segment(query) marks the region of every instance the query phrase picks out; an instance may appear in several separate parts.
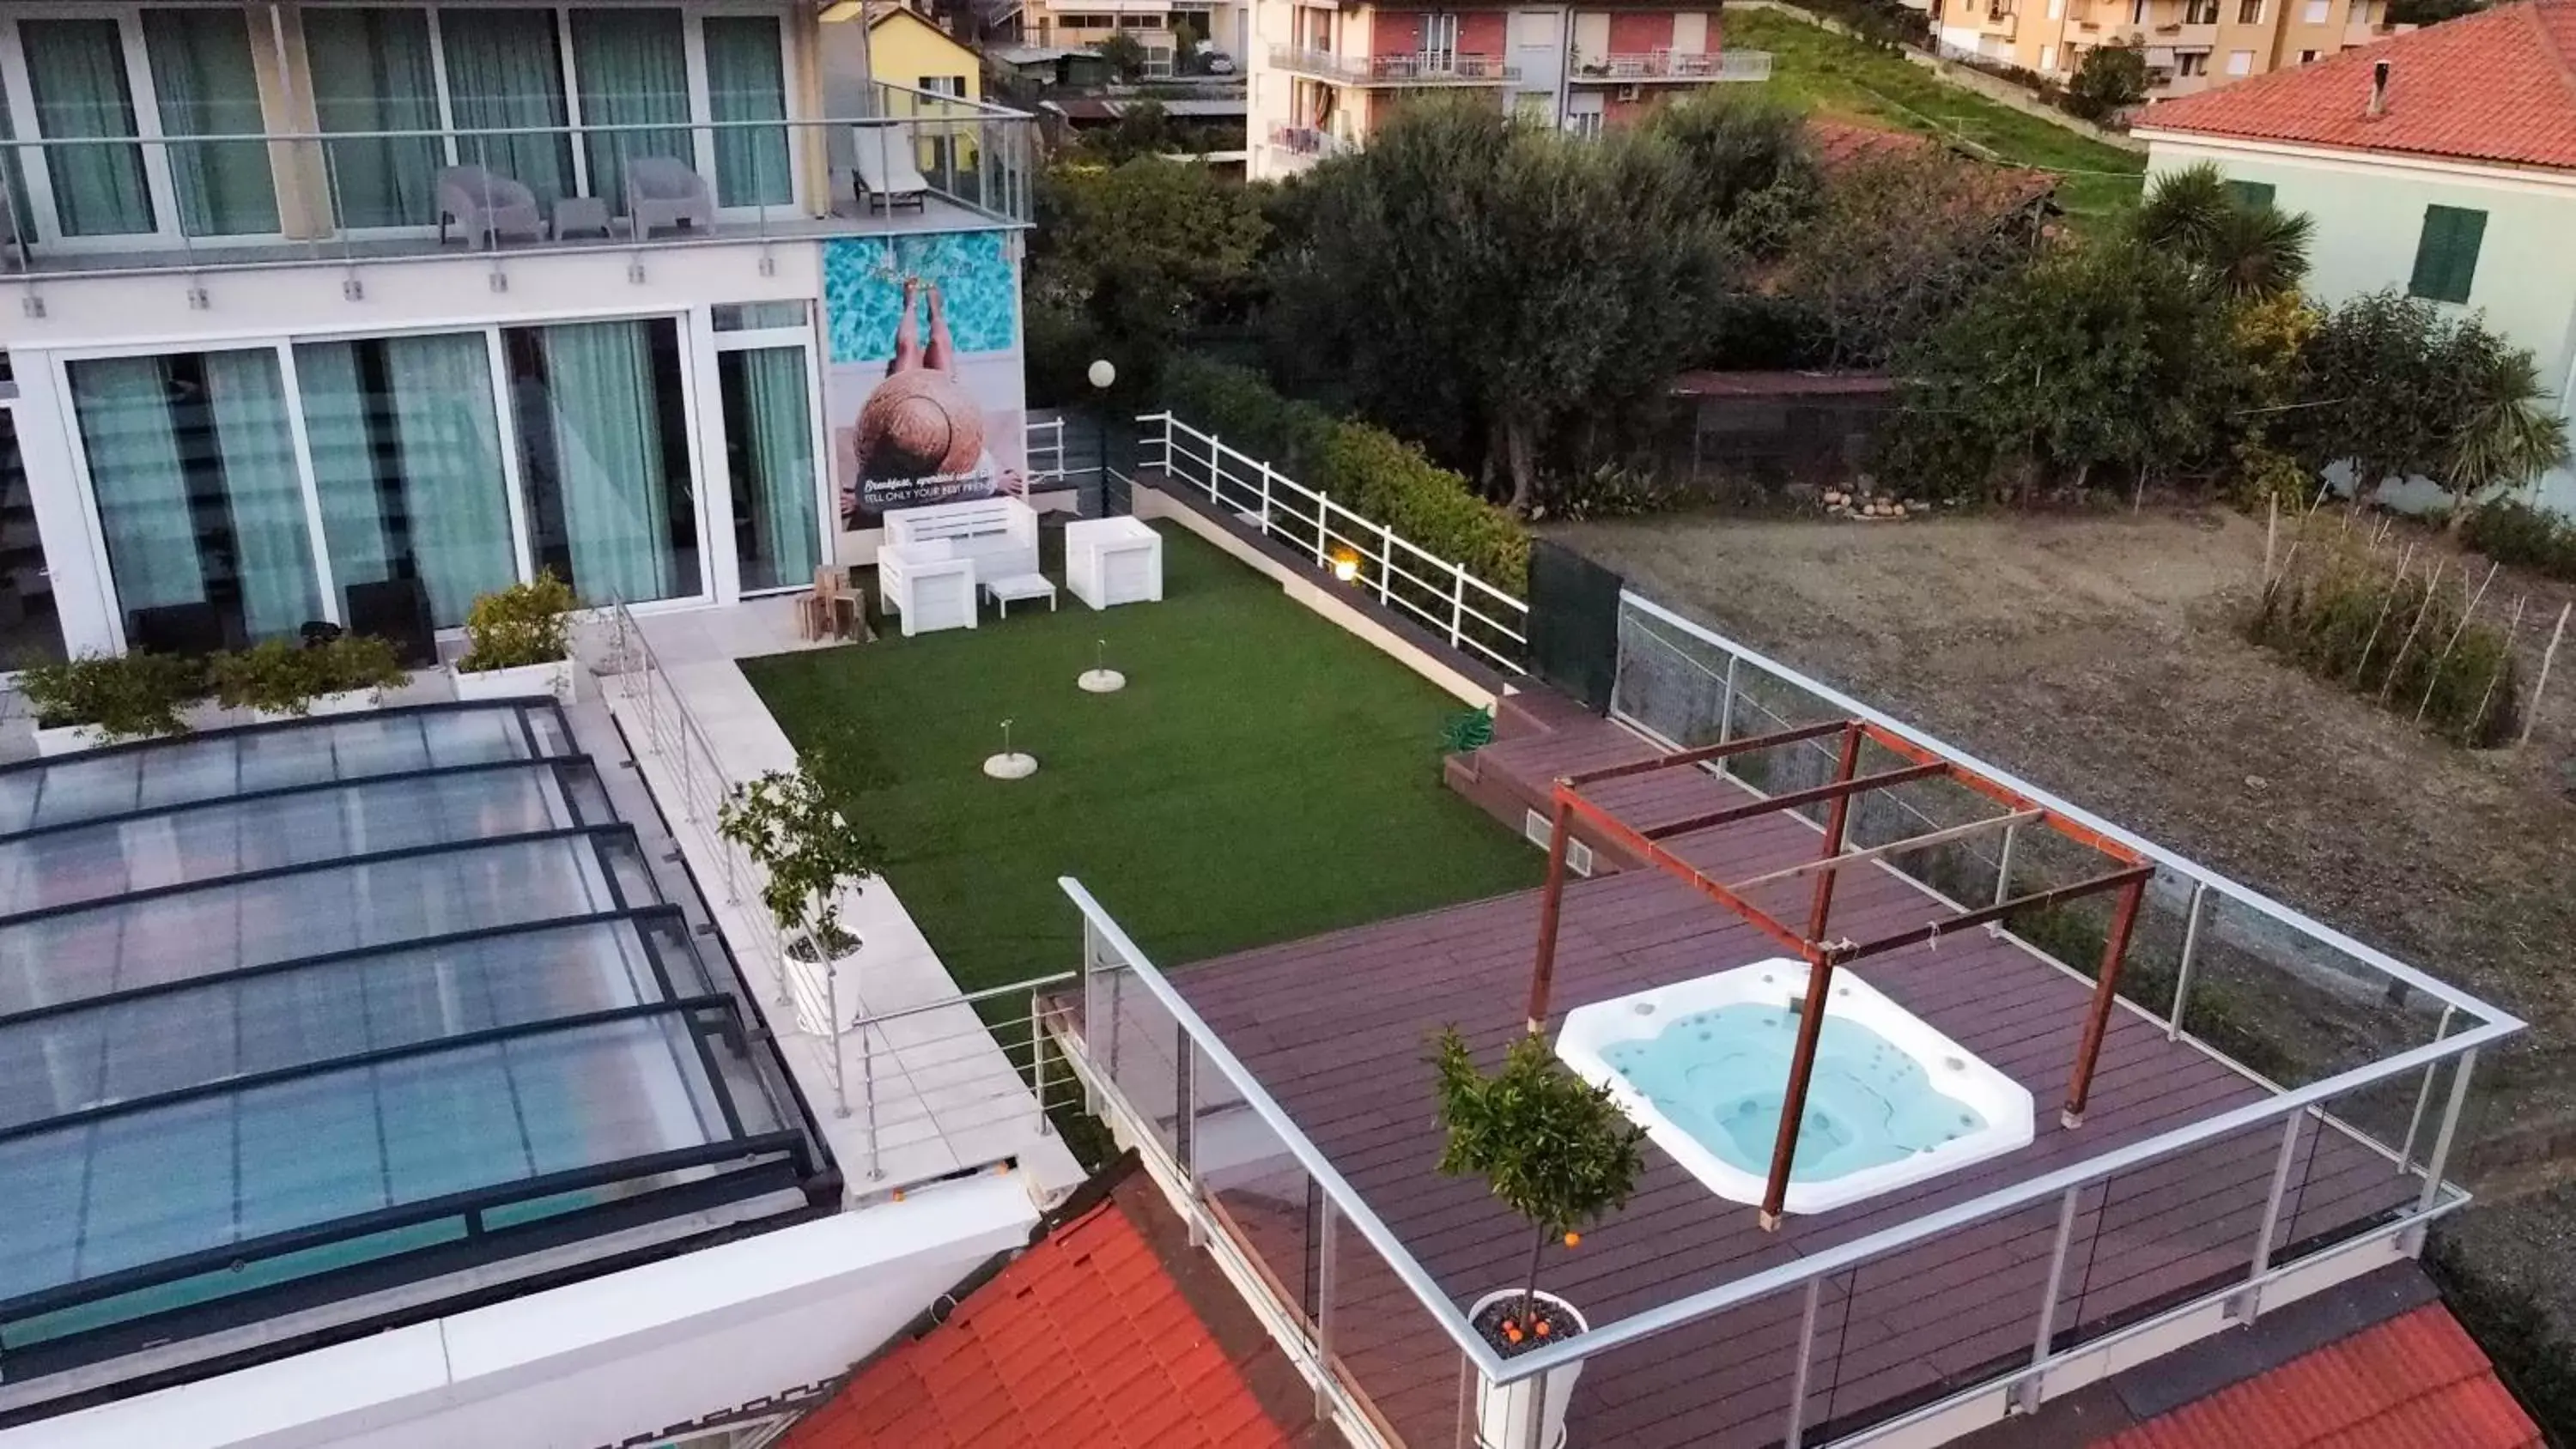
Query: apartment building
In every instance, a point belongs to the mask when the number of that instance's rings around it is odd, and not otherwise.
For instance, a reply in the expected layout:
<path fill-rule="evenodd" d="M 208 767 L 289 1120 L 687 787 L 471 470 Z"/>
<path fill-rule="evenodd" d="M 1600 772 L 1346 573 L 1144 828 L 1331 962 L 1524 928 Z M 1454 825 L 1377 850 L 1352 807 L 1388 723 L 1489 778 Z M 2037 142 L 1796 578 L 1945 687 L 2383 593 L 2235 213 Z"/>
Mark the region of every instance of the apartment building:
<path fill-rule="evenodd" d="M 1144 48 L 1148 77 L 1167 77 L 1184 70 L 1183 51 L 1203 40 L 1241 66 L 1250 31 L 1247 6 L 1229 0 L 1033 0 L 1018 12 L 1022 36 L 1034 44 L 1079 49 L 1094 47 L 1114 33 L 1126 32 Z"/>
<path fill-rule="evenodd" d="M 385 5 L 282 0 L 108 5 L 27 1 L 0 8 L 0 344 L 7 370 L 0 416 L 0 646 L 11 660 L 121 649 L 173 610 L 213 611 L 228 642 L 282 636 L 392 601 L 452 630 L 475 593 L 551 568 L 588 600 L 675 609 L 809 584 L 818 564 L 864 556 L 862 493 L 879 502 L 890 479 L 856 477 L 855 417 L 907 335 L 946 331 L 952 406 L 984 442 L 968 477 L 943 477 L 948 492 L 998 484 L 1021 469 L 1017 240 L 1029 217 L 1030 118 L 870 74 L 859 7 L 800 0 Z"/>
<path fill-rule="evenodd" d="M 2084 52 L 2105 44 L 2124 43 L 2145 47 L 2152 100 L 2189 95 L 2243 78 L 2312 63 L 2387 35 L 2386 0 L 1939 0 L 1932 13 L 1939 43 L 1945 49 L 2018 66 L 2060 79 L 2072 76 Z"/>
<path fill-rule="evenodd" d="M 1409 98 L 1429 91 L 1471 91 L 1536 122 L 1588 134 L 1624 122 L 1671 95 L 1710 85 L 1767 79 L 1768 55 L 1721 50 L 1722 18 L 1715 7 L 1702 4 L 1519 6 L 1469 10 L 1255 0 L 1249 90 L 1252 177 L 1277 177 L 1363 144 L 1370 133 Z"/>

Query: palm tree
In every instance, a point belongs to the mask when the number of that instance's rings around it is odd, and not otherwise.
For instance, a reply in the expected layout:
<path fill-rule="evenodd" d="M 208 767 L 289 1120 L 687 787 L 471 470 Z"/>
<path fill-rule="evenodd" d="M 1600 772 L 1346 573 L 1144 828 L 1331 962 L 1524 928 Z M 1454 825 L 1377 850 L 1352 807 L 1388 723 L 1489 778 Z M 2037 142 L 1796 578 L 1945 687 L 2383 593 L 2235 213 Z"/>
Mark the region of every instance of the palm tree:
<path fill-rule="evenodd" d="M 2454 497 L 2447 524 L 2455 530 L 2462 526 L 2489 489 L 2522 485 L 2569 459 L 2568 423 L 2552 409 L 2531 352 L 2501 347 L 2481 350 L 2462 361 L 2463 375 L 2457 380 L 2465 406 L 2452 436 L 2444 481 Z"/>
<path fill-rule="evenodd" d="M 2196 261 L 2213 245 L 2225 217 L 2239 207 L 2217 165 L 2211 162 L 2202 162 L 2157 176 L 2150 185 L 2133 222 L 2139 239 L 2157 247 L 2176 251 Z"/>
<path fill-rule="evenodd" d="M 2313 219 L 2305 213 L 2285 214 L 2268 205 L 2253 207 L 2230 205 L 2196 259 L 2216 288 L 2234 300 L 2247 301 L 2298 289 L 2309 267 L 2308 248 L 2314 232 Z"/>

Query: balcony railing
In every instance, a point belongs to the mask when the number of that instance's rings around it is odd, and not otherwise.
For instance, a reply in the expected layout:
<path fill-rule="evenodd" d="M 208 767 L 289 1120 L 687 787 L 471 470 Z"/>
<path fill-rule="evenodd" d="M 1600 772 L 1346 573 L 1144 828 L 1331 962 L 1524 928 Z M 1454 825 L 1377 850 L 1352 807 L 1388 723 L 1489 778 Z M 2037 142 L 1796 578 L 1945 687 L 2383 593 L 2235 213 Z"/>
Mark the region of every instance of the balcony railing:
<path fill-rule="evenodd" d="M 1282 45 L 1271 47 L 1271 67 L 1343 84 L 1405 86 L 1502 84 L 1520 79 L 1520 69 L 1491 56 L 1470 53 L 1444 52 L 1383 56 L 1343 56 L 1333 52 Z"/>
<path fill-rule="evenodd" d="M 1269 144 L 1274 148 L 1308 160 L 1319 160 L 1354 153 L 1359 149 L 1357 144 L 1320 128 L 1272 124 L 1268 132 Z"/>
<path fill-rule="evenodd" d="M 1730 50 L 1719 53 L 1658 51 L 1578 57 L 1575 79 L 1579 82 L 1614 83 L 1663 81 L 1686 82 L 1717 81 L 1763 81 L 1769 78 L 1773 56 L 1764 51 Z"/>
<path fill-rule="evenodd" d="M 972 101 L 878 83 L 869 115 L 816 119 L 528 128 L 0 140 L 0 270 L 55 274 L 351 262 L 473 251 L 498 252 L 788 239 L 907 227 L 936 213 L 1008 224 L 1031 220 L 1035 118 Z"/>

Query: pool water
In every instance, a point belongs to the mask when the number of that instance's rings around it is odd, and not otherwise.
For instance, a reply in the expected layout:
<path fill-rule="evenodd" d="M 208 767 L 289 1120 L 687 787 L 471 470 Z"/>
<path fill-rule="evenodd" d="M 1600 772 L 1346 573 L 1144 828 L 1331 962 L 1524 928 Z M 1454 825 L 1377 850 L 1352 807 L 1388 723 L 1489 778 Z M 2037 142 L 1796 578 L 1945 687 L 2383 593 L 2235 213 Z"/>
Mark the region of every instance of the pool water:
<path fill-rule="evenodd" d="M 1614 1042 L 1601 1051 L 1606 1062 L 1663 1115 L 1723 1161 L 1757 1177 L 1768 1172 L 1783 1106 L 1800 1017 L 1785 1006 L 1739 1002 L 1675 1018 L 1655 1037 Z M 1987 1119 L 1973 1107 L 1937 1089 L 1925 1065 L 1865 1025 L 1829 1013 L 1822 1026 L 1792 1173 L 1793 1182 L 1823 1181 L 1903 1160 L 1988 1127 Z"/>

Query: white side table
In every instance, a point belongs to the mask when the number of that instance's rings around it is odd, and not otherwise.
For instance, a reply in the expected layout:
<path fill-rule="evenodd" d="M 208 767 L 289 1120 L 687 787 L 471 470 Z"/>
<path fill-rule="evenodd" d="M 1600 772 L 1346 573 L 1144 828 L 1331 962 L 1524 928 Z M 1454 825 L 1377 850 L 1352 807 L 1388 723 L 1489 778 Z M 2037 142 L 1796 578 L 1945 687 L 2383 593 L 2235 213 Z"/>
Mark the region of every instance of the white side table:
<path fill-rule="evenodd" d="M 986 593 L 998 606 L 1002 617 L 1007 618 L 1009 604 L 1042 597 L 1048 602 L 1051 612 L 1055 611 L 1057 602 L 1057 586 L 1041 574 L 1029 573 L 992 579 L 985 584 Z"/>
<path fill-rule="evenodd" d="M 567 195 L 559 198 L 554 203 L 552 217 L 554 239 L 561 240 L 575 232 L 595 232 L 604 238 L 611 236 L 610 216 L 605 198 Z"/>
<path fill-rule="evenodd" d="M 1130 516 L 1070 522 L 1065 530 L 1067 587 L 1094 610 L 1121 604 L 1158 601 L 1162 598 L 1162 537 L 1148 525 Z"/>

